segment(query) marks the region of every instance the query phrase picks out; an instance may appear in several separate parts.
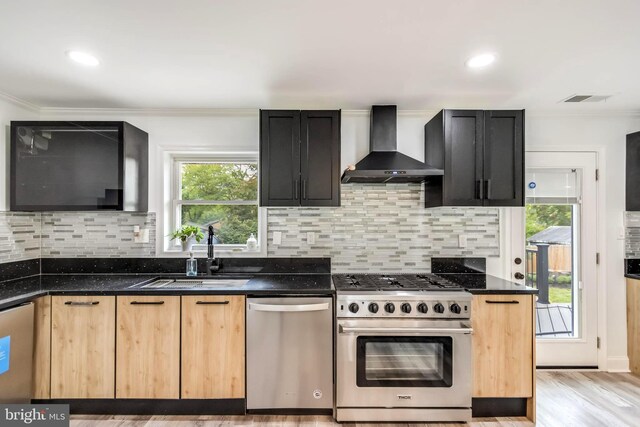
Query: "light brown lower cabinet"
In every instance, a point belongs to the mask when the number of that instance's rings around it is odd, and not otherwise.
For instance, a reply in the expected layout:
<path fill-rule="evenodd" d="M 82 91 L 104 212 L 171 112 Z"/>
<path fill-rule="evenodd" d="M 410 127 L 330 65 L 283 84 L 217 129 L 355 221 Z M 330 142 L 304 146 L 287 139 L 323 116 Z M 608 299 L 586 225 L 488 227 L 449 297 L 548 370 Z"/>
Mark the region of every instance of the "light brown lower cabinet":
<path fill-rule="evenodd" d="M 626 290 L 627 326 L 628 352 L 630 371 L 636 374 L 640 374 L 640 280 L 627 278 L 626 283 Z"/>
<path fill-rule="evenodd" d="M 114 398 L 115 394 L 115 296 L 53 296 L 51 314 L 51 399 Z"/>
<path fill-rule="evenodd" d="M 214 399 L 232 399 L 245 398 L 245 296 L 214 296 L 182 296 L 181 398 Z"/>
<path fill-rule="evenodd" d="M 51 379 L 50 372 L 51 365 L 50 361 L 51 349 L 51 296 L 47 295 L 39 298 L 34 301 L 35 306 L 34 333 L 33 381 L 33 399 L 48 399 L 51 397 L 50 392 Z"/>
<path fill-rule="evenodd" d="M 117 296 L 116 346 L 116 398 L 129 398 L 152 399 L 156 398 L 175 399 L 180 398 L 180 296 Z"/>
<path fill-rule="evenodd" d="M 472 394 L 474 398 L 527 398 L 527 415 L 530 419 L 535 420 L 535 295 L 502 294 L 502 295 L 474 295 L 472 305 L 473 345 L 473 367 L 474 377 Z"/>

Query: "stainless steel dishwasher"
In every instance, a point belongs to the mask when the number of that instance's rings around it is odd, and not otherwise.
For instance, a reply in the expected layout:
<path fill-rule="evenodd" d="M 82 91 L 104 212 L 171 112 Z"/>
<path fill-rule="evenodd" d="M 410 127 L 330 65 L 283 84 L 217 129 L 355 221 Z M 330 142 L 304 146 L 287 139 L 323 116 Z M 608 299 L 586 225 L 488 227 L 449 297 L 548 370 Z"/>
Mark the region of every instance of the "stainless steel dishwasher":
<path fill-rule="evenodd" d="M 0 403 L 27 403 L 31 401 L 32 379 L 32 369 L 34 326 L 34 303 L 28 303 L 23 305 L 0 312 Z"/>
<path fill-rule="evenodd" d="M 279 410 L 283 413 L 307 410 L 330 413 L 333 406 L 333 343 L 332 334 L 333 306 L 331 297 L 283 297 L 279 298 L 247 298 L 247 410 Z"/>

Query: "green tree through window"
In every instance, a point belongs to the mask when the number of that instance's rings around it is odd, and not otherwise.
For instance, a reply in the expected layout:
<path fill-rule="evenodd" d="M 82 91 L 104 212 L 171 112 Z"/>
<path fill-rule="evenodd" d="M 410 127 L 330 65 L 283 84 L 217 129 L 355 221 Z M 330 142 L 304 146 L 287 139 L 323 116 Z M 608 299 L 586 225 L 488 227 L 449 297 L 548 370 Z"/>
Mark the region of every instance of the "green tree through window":
<path fill-rule="evenodd" d="M 258 236 L 258 194 L 257 165 L 253 163 L 179 163 L 180 178 L 179 223 L 183 225 L 197 225 L 206 233 L 209 225 L 213 225 L 223 244 L 245 244 L 248 237 L 252 233 Z"/>

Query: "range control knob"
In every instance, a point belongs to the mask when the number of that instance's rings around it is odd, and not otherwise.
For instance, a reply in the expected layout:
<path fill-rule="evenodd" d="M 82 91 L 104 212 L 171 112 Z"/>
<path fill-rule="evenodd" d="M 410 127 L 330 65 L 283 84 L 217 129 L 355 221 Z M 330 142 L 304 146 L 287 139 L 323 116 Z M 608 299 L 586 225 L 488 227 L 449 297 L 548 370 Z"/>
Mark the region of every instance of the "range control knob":
<path fill-rule="evenodd" d="M 357 313 L 359 309 L 359 307 L 357 303 L 351 303 L 348 308 L 351 313 Z"/>
<path fill-rule="evenodd" d="M 401 310 L 402 312 L 407 314 L 411 312 L 412 308 L 410 304 L 408 303 L 403 303 L 401 306 Z"/>
<path fill-rule="evenodd" d="M 417 306 L 418 313 L 419 312 L 423 314 L 425 314 L 428 312 L 428 308 L 427 304 L 423 303 L 419 303 Z"/>
<path fill-rule="evenodd" d="M 440 314 L 444 313 L 445 309 L 445 307 L 440 303 L 438 303 L 434 305 L 434 310 L 435 312 Z"/>
<path fill-rule="evenodd" d="M 368 306 L 368 308 L 369 312 L 373 313 L 377 313 L 379 309 L 379 307 L 377 303 L 370 303 Z"/>
<path fill-rule="evenodd" d="M 384 307 L 385 311 L 388 313 L 394 313 L 395 309 L 395 307 L 393 303 L 386 303 Z"/>
<path fill-rule="evenodd" d="M 461 308 L 457 303 L 453 303 L 450 307 L 450 311 L 455 314 L 460 314 L 461 312 Z"/>

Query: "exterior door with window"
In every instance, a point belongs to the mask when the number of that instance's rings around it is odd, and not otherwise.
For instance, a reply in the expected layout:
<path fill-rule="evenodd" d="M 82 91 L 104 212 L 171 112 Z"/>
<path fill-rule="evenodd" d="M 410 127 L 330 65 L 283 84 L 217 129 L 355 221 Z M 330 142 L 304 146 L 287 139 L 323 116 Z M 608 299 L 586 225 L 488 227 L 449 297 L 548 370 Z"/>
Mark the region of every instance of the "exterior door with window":
<path fill-rule="evenodd" d="M 525 210 L 513 210 L 512 222 L 513 230 L 521 229 L 525 232 L 515 233 L 512 239 L 512 277 L 517 273 L 524 273 L 524 279 L 519 280 L 539 289 L 536 307 L 537 366 L 598 367 L 597 322 L 597 287 L 596 240 L 597 218 L 596 169 L 597 159 L 595 152 L 528 152 L 526 156 L 525 191 L 526 201 Z M 523 261 L 515 264 L 516 257 Z"/>

